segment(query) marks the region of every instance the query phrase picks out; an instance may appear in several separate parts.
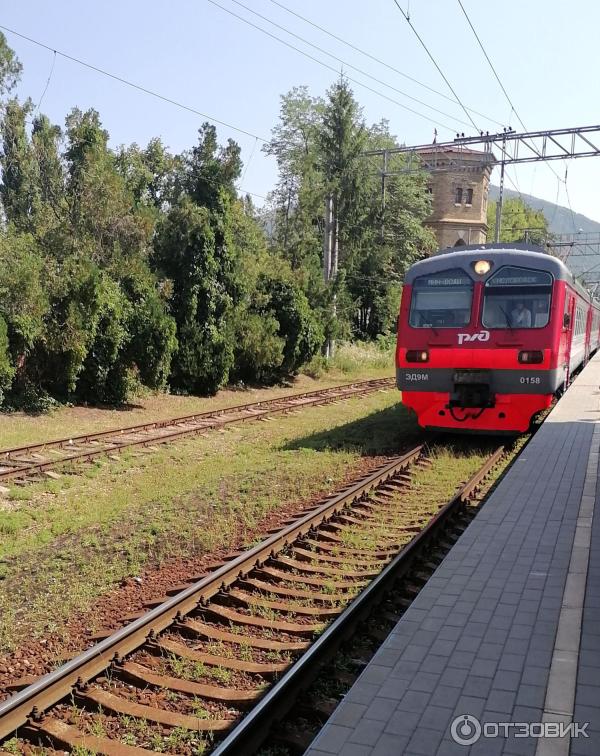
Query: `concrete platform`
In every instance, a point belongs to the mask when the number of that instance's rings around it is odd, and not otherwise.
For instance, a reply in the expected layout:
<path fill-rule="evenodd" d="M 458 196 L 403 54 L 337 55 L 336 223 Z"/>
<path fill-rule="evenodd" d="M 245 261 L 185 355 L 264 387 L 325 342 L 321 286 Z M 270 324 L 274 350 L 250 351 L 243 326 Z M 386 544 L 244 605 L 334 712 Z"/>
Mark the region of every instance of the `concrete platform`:
<path fill-rule="evenodd" d="M 453 756 L 509 754 L 539 756 L 600 756 L 600 513 L 594 518 L 594 506 L 600 499 L 598 475 L 600 440 L 600 358 L 599 354 L 590 361 L 383 644 L 306 753 L 310 756 Z M 571 731 L 561 737 L 549 737 L 560 733 L 570 723 Z"/>

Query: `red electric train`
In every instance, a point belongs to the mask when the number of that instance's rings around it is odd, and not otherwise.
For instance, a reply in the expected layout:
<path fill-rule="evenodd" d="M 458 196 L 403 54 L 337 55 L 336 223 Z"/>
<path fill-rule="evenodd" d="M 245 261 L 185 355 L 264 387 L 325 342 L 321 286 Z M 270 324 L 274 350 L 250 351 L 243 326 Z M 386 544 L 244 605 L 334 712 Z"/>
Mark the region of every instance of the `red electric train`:
<path fill-rule="evenodd" d="M 396 357 L 397 383 L 404 404 L 414 410 L 421 427 L 440 430 L 492 433 L 518 433 L 526 431 L 535 415 L 549 406 L 554 396 L 566 388 L 574 372 L 585 363 L 600 344 L 600 304 L 577 282 L 564 264 L 540 248 L 517 244 L 487 244 L 461 247 L 459 251 L 447 250 L 413 265 L 406 274 L 399 317 Z"/>

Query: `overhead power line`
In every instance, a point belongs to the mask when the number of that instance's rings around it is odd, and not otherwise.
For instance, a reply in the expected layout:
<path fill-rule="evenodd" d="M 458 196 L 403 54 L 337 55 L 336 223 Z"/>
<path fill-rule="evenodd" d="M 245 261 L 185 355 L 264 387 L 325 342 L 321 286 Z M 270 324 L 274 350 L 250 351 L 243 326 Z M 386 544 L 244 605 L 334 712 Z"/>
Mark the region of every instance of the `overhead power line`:
<path fill-rule="evenodd" d="M 468 110 L 462 102 L 446 76 L 412 23 L 409 16 L 402 8 L 398 2 L 398 0 L 393 0 L 398 9 L 405 19 L 430 59 L 438 71 L 469 120 L 477 132 L 481 131 L 475 123 Z"/>
<path fill-rule="evenodd" d="M 34 112 L 39 112 L 40 108 L 49 86 L 51 81 L 55 66 L 57 53 L 54 49 L 50 70 L 45 85 L 37 104 L 35 108 Z"/>
<path fill-rule="evenodd" d="M 205 113 L 165 95 L 133 82 L 81 59 L 61 51 L 8 27 L 0 25 L 0 29 L 10 33 L 42 48 L 50 51 L 64 58 L 110 78 L 162 101 L 187 111 L 237 132 L 253 138 L 265 143 L 269 140 L 244 129 Z"/>
<path fill-rule="evenodd" d="M 469 16 L 462 3 L 461 0 L 457 0 L 458 3 L 475 37 L 488 63 L 512 110 L 515 114 L 522 128 L 526 131 L 528 130 L 520 117 L 503 84 L 494 66 L 471 21 Z"/>
<path fill-rule="evenodd" d="M 46 84 L 35 110 L 38 111 L 48 88 L 53 73 L 57 55 L 117 81 L 175 106 L 181 108 L 238 132 L 253 137 L 255 141 L 250 160 L 253 156 L 257 141 L 265 142 L 269 141 L 255 134 L 203 113 L 191 107 L 141 86 L 87 62 L 63 52 L 10 28 L 0 25 L 0 29 L 12 34 L 53 53 L 53 61 Z M 237 191 L 266 200 L 264 195 L 239 187 Z"/>
<path fill-rule="evenodd" d="M 524 131 L 528 131 L 528 130 L 518 113 L 492 62 L 462 2 L 462 0 L 457 0 L 458 3 L 476 39 L 482 52 L 494 75 L 506 99 L 520 124 Z M 560 180 L 559 176 L 551 165 L 547 164 L 552 173 Z"/>
<path fill-rule="evenodd" d="M 440 97 L 455 104 L 460 104 L 457 100 L 424 83 L 400 70 L 383 60 L 343 38 L 295 11 L 277 0 L 269 0 L 271 3 L 313 27 L 344 45 L 404 78 Z M 499 126 L 503 126 L 504 124 L 472 108 L 467 106 L 467 110 Z"/>
<path fill-rule="evenodd" d="M 364 70 L 330 52 L 322 47 L 317 45 L 284 26 L 277 23 L 268 17 L 254 10 L 239 0 L 230 0 L 250 13 L 316 50 L 377 83 L 441 115 L 451 119 L 462 125 L 469 126 L 469 124 L 453 115 L 437 108 L 376 77 Z"/>
<path fill-rule="evenodd" d="M 332 71 L 337 75 L 339 70 L 290 43 L 231 10 L 221 5 L 214 0 L 206 0 L 211 4 L 248 25 L 316 63 Z M 347 80 L 367 90 L 424 119 L 451 132 L 455 132 L 454 128 L 446 124 L 436 120 L 402 103 L 372 87 L 358 80 L 346 75 Z"/>

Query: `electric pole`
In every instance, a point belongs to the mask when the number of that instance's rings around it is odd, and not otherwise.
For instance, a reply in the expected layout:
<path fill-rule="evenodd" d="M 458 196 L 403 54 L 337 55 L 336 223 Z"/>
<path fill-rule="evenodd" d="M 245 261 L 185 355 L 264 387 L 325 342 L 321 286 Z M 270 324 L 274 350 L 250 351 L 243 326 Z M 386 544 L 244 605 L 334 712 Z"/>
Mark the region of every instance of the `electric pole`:
<path fill-rule="evenodd" d="M 502 144 L 502 155 L 500 179 L 499 190 L 499 194 L 496 206 L 495 231 L 494 238 L 494 243 L 499 243 L 500 239 L 500 235 L 502 218 L 503 194 L 504 184 L 506 145 L 506 138 L 504 138 Z"/>
<path fill-rule="evenodd" d="M 334 279 L 337 273 L 338 261 L 338 232 L 337 219 L 334 220 L 334 204 L 332 195 L 327 195 L 325 201 L 325 216 L 323 250 L 323 274 L 325 283 L 328 287 L 332 279 Z M 328 359 L 334 356 L 335 344 L 334 339 L 328 338 L 325 344 L 325 357 Z M 334 294 L 332 312 L 334 321 L 336 317 L 336 303 Z"/>

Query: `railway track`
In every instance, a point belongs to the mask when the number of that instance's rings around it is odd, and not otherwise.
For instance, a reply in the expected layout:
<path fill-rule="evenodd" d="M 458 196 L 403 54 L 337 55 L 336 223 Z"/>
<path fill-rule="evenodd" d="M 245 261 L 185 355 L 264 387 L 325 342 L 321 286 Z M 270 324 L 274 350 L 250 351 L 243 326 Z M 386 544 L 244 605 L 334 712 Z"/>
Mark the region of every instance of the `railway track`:
<path fill-rule="evenodd" d="M 243 404 L 219 410 L 198 413 L 152 422 L 0 450 L 0 482 L 11 481 L 20 484 L 40 481 L 46 473 L 55 476 L 54 469 L 73 463 L 88 461 L 100 456 L 112 456 L 133 447 L 152 447 L 188 436 L 197 435 L 232 424 L 268 418 L 272 415 L 285 413 L 364 395 L 380 390 L 387 390 L 395 385 L 393 377 L 347 384 L 311 392 L 290 395 L 276 399 Z"/>
<path fill-rule="evenodd" d="M 467 503 L 478 500 L 480 488 L 506 452 L 500 446 L 442 508 L 429 503 L 417 512 L 396 506 L 421 472 L 431 464 L 422 445 L 400 456 L 298 516 L 258 545 L 187 586 L 177 586 L 155 607 L 59 668 L 29 685 L 14 684 L 18 692 L 0 704 L 0 741 L 16 733 L 39 745 L 116 756 L 132 756 L 156 752 L 234 754 L 253 753 L 274 720 L 280 718 L 321 666 L 398 580 L 405 576 L 416 558 L 448 532 L 449 525 Z"/>

